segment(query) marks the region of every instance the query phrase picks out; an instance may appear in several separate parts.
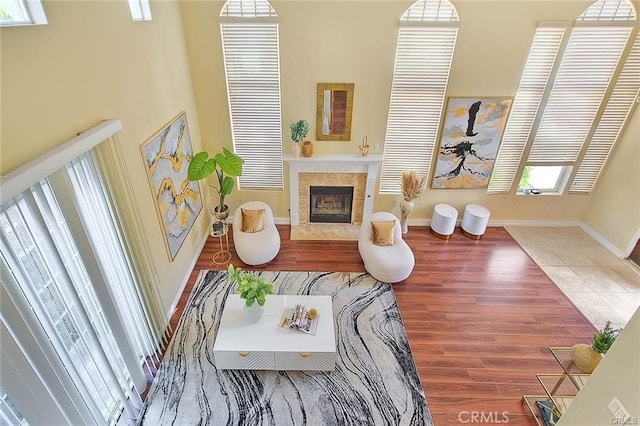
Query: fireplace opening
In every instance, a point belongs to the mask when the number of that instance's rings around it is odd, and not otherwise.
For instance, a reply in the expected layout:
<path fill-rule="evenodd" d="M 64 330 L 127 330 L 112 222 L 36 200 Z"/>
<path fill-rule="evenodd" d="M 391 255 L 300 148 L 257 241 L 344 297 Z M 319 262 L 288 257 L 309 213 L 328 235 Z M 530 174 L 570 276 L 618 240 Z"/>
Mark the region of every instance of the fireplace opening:
<path fill-rule="evenodd" d="M 319 223 L 351 223 L 354 186 L 310 186 L 310 214 L 309 221 Z"/>

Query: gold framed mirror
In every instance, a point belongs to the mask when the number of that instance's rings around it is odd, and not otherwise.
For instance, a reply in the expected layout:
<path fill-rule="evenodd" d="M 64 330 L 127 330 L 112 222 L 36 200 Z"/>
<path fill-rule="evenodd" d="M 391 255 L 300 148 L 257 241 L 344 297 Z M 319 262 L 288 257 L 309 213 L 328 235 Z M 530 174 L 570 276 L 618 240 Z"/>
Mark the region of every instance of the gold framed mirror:
<path fill-rule="evenodd" d="M 354 87 L 354 83 L 318 83 L 317 88 L 316 140 L 323 141 L 351 141 L 351 129 Z"/>

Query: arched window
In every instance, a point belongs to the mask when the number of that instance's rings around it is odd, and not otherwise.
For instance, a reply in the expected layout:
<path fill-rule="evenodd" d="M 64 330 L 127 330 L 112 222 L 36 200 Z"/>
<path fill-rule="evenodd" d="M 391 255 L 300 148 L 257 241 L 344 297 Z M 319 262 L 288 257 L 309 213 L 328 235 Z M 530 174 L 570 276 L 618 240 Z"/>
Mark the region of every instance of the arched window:
<path fill-rule="evenodd" d="M 402 172 L 406 170 L 415 170 L 421 175 L 428 175 L 438 131 L 457 35 L 459 18 L 457 12 L 448 0 L 418 0 L 401 16 L 397 46 L 393 80 L 385 141 L 384 156 L 380 185 L 380 193 L 399 193 Z"/>
<path fill-rule="evenodd" d="M 598 0 L 586 9 L 571 26 L 543 23 L 537 29 L 499 152 L 489 186 L 488 193 L 505 193 L 515 190 L 537 189 L 545 193 L 564 193 L 568 186 L 570 193 L 590 193 L 627 119 L 640 88 L 640 44 L 635 26 L 636 14 L 629 0 Z"/>
<path fill-rule="evenodd" d="M 281 114 L 279 40 L 277 13 L 267 0 L 230 0 L 223 6 L 220 16 L 220 23 L 234 151 L 245 160 L 242 176 L 238 179 L 242 189 L 283 189 L 282 137 Z"/>

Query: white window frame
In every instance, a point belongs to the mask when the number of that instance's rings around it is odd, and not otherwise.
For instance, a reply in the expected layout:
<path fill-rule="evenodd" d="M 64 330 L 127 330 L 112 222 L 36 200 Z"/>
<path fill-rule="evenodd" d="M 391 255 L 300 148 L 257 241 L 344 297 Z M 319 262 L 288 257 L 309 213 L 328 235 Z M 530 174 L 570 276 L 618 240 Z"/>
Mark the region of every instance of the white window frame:
<path fill-rule="evenodd" d="M 517 195 L 562 195 L 572 171 L 573 166 L 569 165 L 551 164 L 526 164 L 522 172 L 528 167 L 537 167 L 552 166 L 563 167 L 554 186 L 546 188 L 544 187 L 539 187 L 523 188 L 518 185 L 517 191 Z"/>
<path fill-rule="evenodd" d="M 147 21 L 151 21 L 152 19 L 149 0 L 128 0 L 129 7 L 131 12 L 133 22 Z"/>
<path fill-rule="evenodd" d="M 23 12 L 28 19 L 24 20 L 4 21 L 0 20 L 0 27 L 23 26 L 40 25 L 44 25 L 48 24 L 47 18 L 42 4 L 42 0 L 13 0 Z M 0 8 L 4 10 L 3 5 L 7 0 L 0 0 Z"/>

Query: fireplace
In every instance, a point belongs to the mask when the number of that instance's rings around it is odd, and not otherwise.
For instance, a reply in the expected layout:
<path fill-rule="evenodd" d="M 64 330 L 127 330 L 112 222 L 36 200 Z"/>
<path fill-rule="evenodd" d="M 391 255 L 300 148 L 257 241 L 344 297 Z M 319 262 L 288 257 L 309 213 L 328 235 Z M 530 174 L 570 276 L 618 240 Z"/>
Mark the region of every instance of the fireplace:
<path fill-rule="evenodd" d="M 291 239 L 324 240 L 328 239 L 345 240 L 357 240 L 363 218 L 372 213 L 373 209 L 374 194 L 378 173 L 378 169 L 382 161 L 382 154 L 371 154 L 364 156 L 358 154 L 316 154 L 312 157 L 304 158 L 299 158 L 287 153 L 283 157 L 289 165 L 289 191 L 291 235 Z M 311 186 L 353 187 L 350 218 L 346 213 L 347 223 L 331 222 L 312 222 L 310 218 L 311 196 Z"/>
<path fill-rule="evenodd" d="M 319 223 L 351 223 L 352 219 L 352 213 L 354 186 L 310 186 L 309 221 Z"/>

